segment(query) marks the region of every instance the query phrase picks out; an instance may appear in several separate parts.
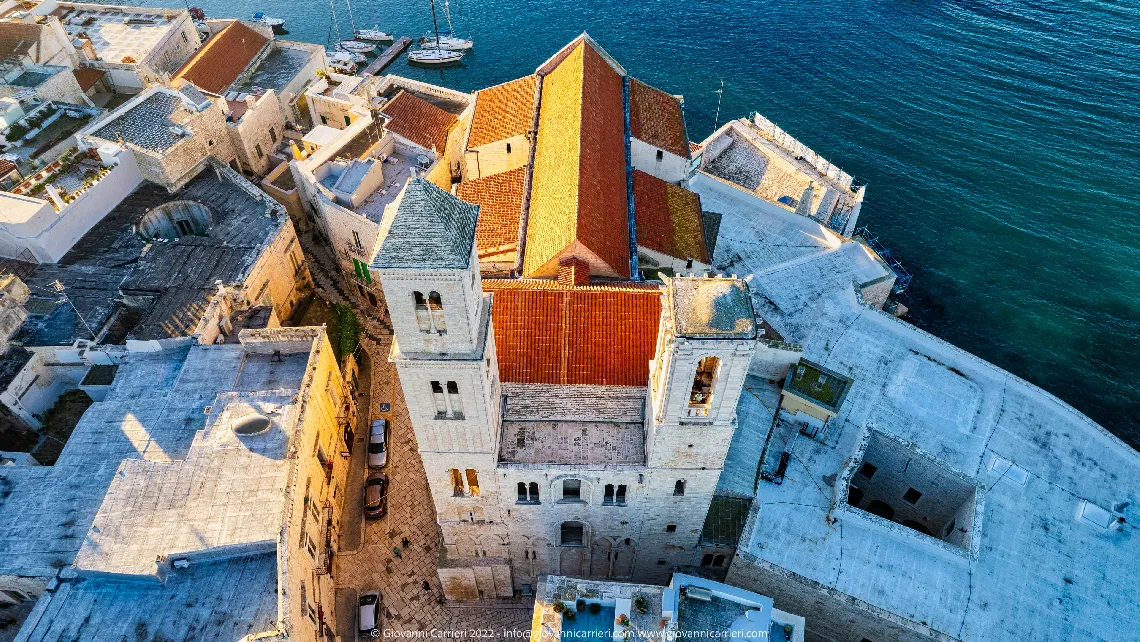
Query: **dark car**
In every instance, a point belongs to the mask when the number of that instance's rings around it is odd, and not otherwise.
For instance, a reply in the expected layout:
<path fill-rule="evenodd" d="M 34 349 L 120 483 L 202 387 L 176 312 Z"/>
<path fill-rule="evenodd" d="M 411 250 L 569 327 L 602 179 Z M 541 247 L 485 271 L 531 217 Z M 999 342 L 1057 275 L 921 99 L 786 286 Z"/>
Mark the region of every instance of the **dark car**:
<path fill-rule="evenodd" d="M 388 478 L 385 473 L 372 473 L 367 478 L 364 487 L 364 501 L 363 508 L 364 516 L 368 518 L 380 518 L 386 513 L 387 504 Z"/>

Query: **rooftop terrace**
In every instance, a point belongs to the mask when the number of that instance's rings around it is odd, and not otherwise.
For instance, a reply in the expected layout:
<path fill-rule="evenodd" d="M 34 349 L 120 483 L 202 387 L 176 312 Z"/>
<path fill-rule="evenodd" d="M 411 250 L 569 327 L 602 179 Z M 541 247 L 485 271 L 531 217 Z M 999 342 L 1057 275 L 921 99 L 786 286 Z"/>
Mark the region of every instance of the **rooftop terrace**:
<path fill-rule="evenodd" d="M 60 3 L 60 19 L 69 35 L 73 37 L 84 34 L 91 39 L 99 59 L 114 63 L 141 62 L 150 51 L 162 41 L 178 19 L 186 14 L 185 9 L 151 9 L 139 7 L 119 7 L 115 6 Z"/>

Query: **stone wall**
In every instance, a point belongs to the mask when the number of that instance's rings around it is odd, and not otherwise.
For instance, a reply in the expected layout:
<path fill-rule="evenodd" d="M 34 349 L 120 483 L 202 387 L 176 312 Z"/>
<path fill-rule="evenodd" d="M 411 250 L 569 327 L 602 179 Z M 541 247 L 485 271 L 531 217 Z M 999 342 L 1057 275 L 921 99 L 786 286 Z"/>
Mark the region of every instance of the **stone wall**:
<path fill-rule="evenodd" d="M 631 161 L 634 168 L 643 171 L 673 184 L 679 184 L 688 176 L 689 160 L 646 143 L 636 138 L 630 138 Z M 662 160 L 657 160 L 657 152 L 661 152 Z"/>
<path fill-rule="evenodd" d="M 248 97 L 249 108 L 237 123 L 230 123 L 228 127 L 235 152 L 239 163 L 243 169 L 257 176 L 262 176 L 268 173 L 272 166 L 271 154 L 282 137 L 284 132 L 285 122 L 275 93 L 271 90 L 258 98 Z"/>
<path fill-rule="evenodd" d="M 277 317 L 282 320 L 290 318 L 297 306 L 312 287 L 312 282 L 304 256 L 291 221 L 280 213 L 283 220 L 278 232 L 262 253 L 248 274 L 241 290 L 250 305 L 272 305 Z"/>
<path fill-rule="evenodd" d="M 464 180 L 472 180 L 512 170 L 527 165 L 530 154 L 530 143 L 526 135 L 519 135 L 499 141 L 489 143 L 467 151 L 463 155 L 463 163 L 462 168 Z"/>

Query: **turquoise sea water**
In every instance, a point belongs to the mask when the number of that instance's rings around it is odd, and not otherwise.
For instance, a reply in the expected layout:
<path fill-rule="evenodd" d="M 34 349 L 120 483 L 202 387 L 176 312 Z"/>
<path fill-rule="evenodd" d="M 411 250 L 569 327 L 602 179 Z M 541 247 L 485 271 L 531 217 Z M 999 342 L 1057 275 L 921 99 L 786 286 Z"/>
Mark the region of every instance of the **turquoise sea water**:
<path fill-rule="evenodd" d="M 712 131 L 721 78 L 726 83 L 720 121 L 758 111 L 869 186 L 861 221 L 879 235 L 915 276 L 909 298 L 910 321 L 1051 391 L 1135 446 L 1140 446 L 1140 127 L 1140 2 L 1063 0 L 819 0 L 815 2 L 618 0 L 457 0 L 456 28 L 477 41 L 465 67 L 445 70 L 415 69 L 398 60 L 388 71 L 468 91 L 525 75 L 581 31 L 587 30 L 636 77 L 684 97 L 691 139 L 699 140 Z M 331 28 L 328 2 L 297 3 L 280 0 L 201 0 L 210 17 L 247 17 L 257 10 L 288 18 L 288 38 L 325 43 Z M 355 0 L 357 24 L 419 37 L 431 27 L 428 1 Z M 343 33 L 349 32 L 343 0 L 336 0 Z"/>

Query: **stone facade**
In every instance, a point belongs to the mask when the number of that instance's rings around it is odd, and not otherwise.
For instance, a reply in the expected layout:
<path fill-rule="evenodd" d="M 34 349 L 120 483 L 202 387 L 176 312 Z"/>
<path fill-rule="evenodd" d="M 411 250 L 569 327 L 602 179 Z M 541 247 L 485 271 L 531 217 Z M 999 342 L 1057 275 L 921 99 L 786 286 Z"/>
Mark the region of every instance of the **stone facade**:
<path fill-rule="evenodd" d="M 662 316 L 649 389 L 617 388 L 620 397 L 634 395 L 634 410 L 621 408 L 625 401 L 610 399 L 605 386 L 512 386 L 510 399 L 521 397 L 523 420 L 549 419 L 526 435 L 512 431 L 511 457 L 505 457 L 503 409 L 508 407 L 499 375 L 490 309 L 493 297 L 482 294 L 475 247 L 465 269 L 373 269 L 383 289 L 396 338 L 392 352 L 427 475 L 443 539 L 439 575 L 446 597 L 455 600 L 498 598 L 534 589 L 540 576 L 548 573 L 666 583 L 674 568 L 700 565 L 700 535 L 736 425 L 736 405 L 757 344 L 750 306 L 740 321 L 747 329 L 743 335 L 686 337 L 668 311 Z M 562 429 L 592 433 L 603 452 L 568 461 L 554 433 Z M 548 440 L 550 447 L 538 455 L 522 456 L 520 447 L 528 439 Z M 675 296 L 670 288 L 662 307 L 672 311 Z M 430 292 L 439 306 L 417 305 Z M 699 381 L 704 391 L 695 405 L 692 397 Z M 736 281 L 728 279 L 691 279 L 695 283 Z M 579 393 L 596 396 L 602 402 L 584 401 Z M 558 399 L 569 405 L 558 412 Z"/>
<path fill-rule="evenodd" d="M 235 122 L 228 123 L 228 129 L 237 160 L 242 170 L 258 176 L 266 175 L 273 168 L 270 155 L 280 141 L 285 127 L 285 120 L 276 94 L 271 90 L 259 97 L 246 97 L 247 109 Z"/>

